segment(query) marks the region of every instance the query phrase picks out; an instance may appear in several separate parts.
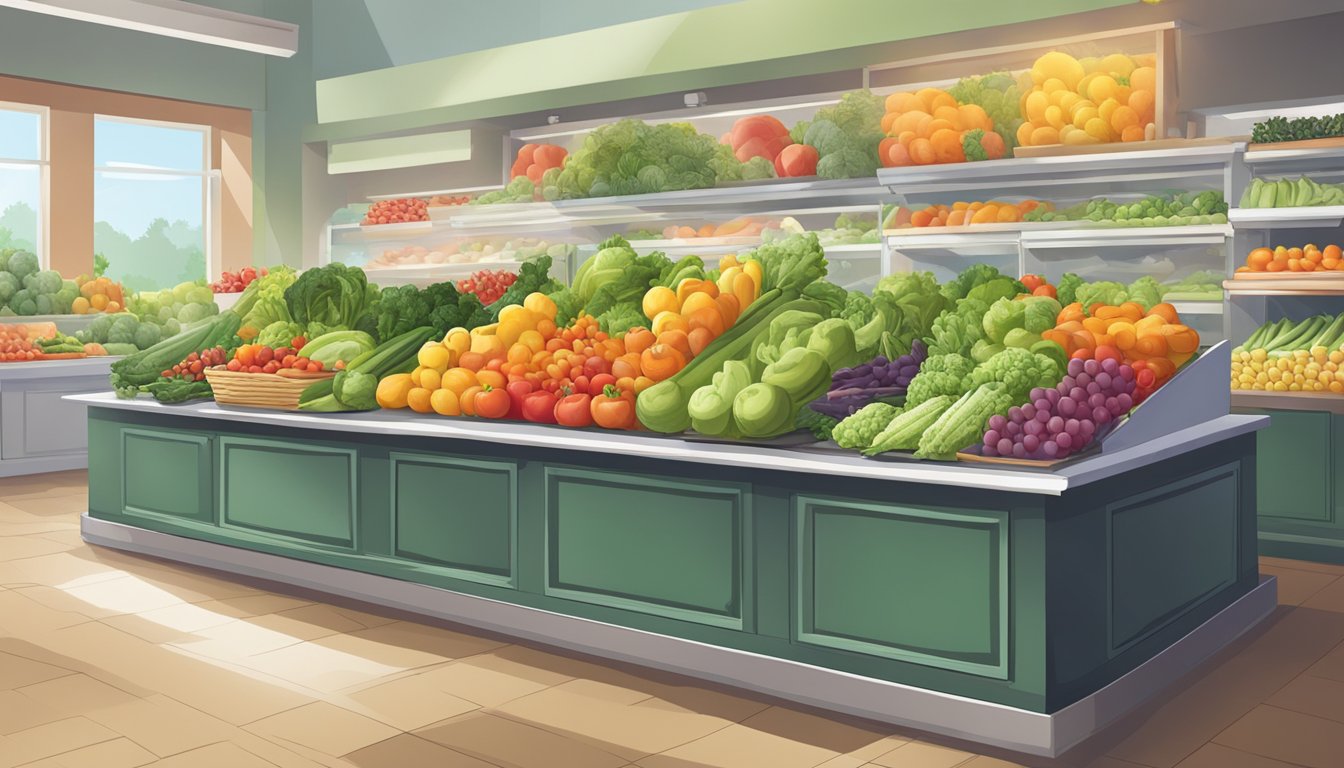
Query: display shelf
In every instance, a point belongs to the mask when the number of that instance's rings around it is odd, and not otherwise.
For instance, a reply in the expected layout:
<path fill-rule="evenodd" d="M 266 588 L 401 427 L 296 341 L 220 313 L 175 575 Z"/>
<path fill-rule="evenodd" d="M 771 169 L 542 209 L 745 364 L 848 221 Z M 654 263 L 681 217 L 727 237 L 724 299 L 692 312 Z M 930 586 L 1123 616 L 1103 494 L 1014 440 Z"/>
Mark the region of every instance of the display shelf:
<path fill-rule="evenodd" d="M 1223 281 L 1223 286 L 1230 296 L 1344 296 L 1344 276 L 1327 278 L 1303 278 L 1295 280 L 1255 280 L 1235 279 Z"/>
<path fill-rule="evenodd" d="M 882 243 L 858 243 L 852 244 L 822 246 L 825 253 L 829 255 L 834 254 L 839 254 L 849 258 L 875 258 L 880 256 L 882 249 Z"/>
<path fill-rule="evenodd" d="M 442 195 L 459 195 L 490 192 L 501 189 L 499 185 L 482 186 L 448 189 L 433 190 L 429 191 L 369 196 L 365 199 L 371 202 L 412 198 L 429 198 Z M 437 207 L 456 207 L 454 206 L 430 206 L 431 209 Z"/>
<path fill-rule="evenodd" d="M 678 437 L 593 430 L 578 430 L 537 424 L 461 418 L 428 417 L 403 410 L 339 414 L 264 411 L 257 409 L 218 405 L 212 401 L 183 404 L 163 404 L 146 397 L 123 400 L 110 393 L 71 395 L 69 400 L 103 408 L 198 418 L 203 426 L 211 420 L 255 424 L 260 413 L 274 427 L 308 429 L 330 432 L 467 440 L 524 447 L 589 452 L 753 469 L 780 470 L 800 473 L 1052 495 L 1080 485 L 1069 478 L 1085 478 L 1090 483 L 1261 428 L 1263 419 L 1229 415 L 1176 431 L 1151 443 L 1151 450 L 1126 447 L 1111 454 L 1096 454 L 1052 471 L 973 467 L 953 462 L 883 462 L 832 452 L 686 440 Z"/>
<path fill-rule="evenodd" d="M 1087 226 L 1078 222 L 1021 222 L 950 227 L 928 227 L 884 230 L 884 235 L 890 244 L 945 244 L 1019 241 L 1025 246 L 1036 248 L 1058 247 L 1063 248 L 1125 246 L 1221 244 L 1234 233 L 1230 225 L 1199 225 L 1168 227 L 1132 227 L 1097 225 Z"/>
<path fill-rule="evenodd" d="M 1204 225 L 1149 227 L 1106 226 L 1102 225 L 1040 230 L 1023 230 L 1020 237 L 1024 246 L 1035 248 L 1059 247 L 1064 248 L 1096 248 L 1112 246 L 1180 246 L 1204 244 L 1221 244 L 1234 234 L 1231 225 L 1210 224 Z"/>
<path fill-rule="evenodd" d="M 1193 315 L 1222 315 L 1225 311 L 1223 302 L 1219 301 L 1172 301 L 1172 305 L 1180 316 Z"/>
<path fill-rule="evenodd" d="M 352 225 L 333 225 L 332 229 L 339 239 L 348 241 L 387 242 L 397 242 L 417 239 L 433 231 L 434 225 L 432 221 L 421 221 L 371 225 L 356 224 Z"/>
<path fill-rule="evenodd" d="M 1225 143 L 1197 145 L 1175 148 L 995 160 L 991 162 L 942 164 L 879 169 L 876 178 L 894 194 L 901 195 L 976 190 L 983 194 L 1026 188 L 1085 185 L 1108 189 L 1132 182 L 1166 179 L 1186 179 L 1198 175 L 1222 176 L 1225 169 L 1245 144 L 1229 141 Z"/>
<path fill-rule="evenodd" d="M 1344 224 L 1344 206 L 1310 206 L 1306 207 L 1276 208 L 1231 208 L 1228 213 L 1229 221 L 1235 229 L 1321 228 L 1334 228 Z"/>
<path fill-rule="evenodd" d="M 883 186 L 871 178 L 832 180 L 817 179 L 802 181 L 789 179 L 737 184 L 711 188 L 636 195 L 526 203 L 466 206 L 469 210 L 456 212 L 441 219 L 456 227 L 464 229 L 509 226 L 533 226 L 569 223 L 637 222 L 654 220 L 668 214 L 684 214 L 698 210 L 731 210 L 739 216 L 779 211 L 783 208 L 804 208 L 809 209 L 844 206 L 875 206 L 883 193 Z"/>
<path fill-rule="evenodd" d="M 1344 415 L 1344 396 L 1331 393 L 1275 392 L 1252 390 L 1233 390 L 1230 395 L 1233 408 L 1324 412 L 1340 415 Z"/>
<path fill-rule="evenodd" d="M 1243 157 L 1245 163 L 1257 171 L 1264 169 L 1281 174 L 1318 171 L 1324 166 L 1344 166 L 1344 136 L 1335 138 L 1290 142 L 1266 145 L 1249 144 Z"/>

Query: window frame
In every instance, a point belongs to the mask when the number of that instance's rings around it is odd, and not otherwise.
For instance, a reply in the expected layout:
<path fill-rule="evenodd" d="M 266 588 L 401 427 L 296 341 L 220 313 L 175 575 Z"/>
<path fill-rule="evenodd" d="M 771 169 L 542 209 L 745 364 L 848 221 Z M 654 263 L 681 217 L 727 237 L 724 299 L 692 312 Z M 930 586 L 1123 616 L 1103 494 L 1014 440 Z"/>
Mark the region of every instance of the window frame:
<path fill-rule="evenodd" d="M 50 106 L 0 100 L 0 111 L 9 111 L 36 114 L 39 118 L 39 131 L 38 158 L 34 160 L 4 157 L 0 156 L 0 165 L 34 167 L 39 169 L 39 185 L 37 235 L 34 247 L 40 268 L 49 269 L 50 203 Z"/>
<path fill-rule="evenodd" d="M 95 155 L 97 127 L 98 121 L 166 128 L 200 133 L 202 137 L 202 170 L 198 171 L 170 169 L 157 169 L 99 165 L 95 163 L 91 169 L 96 181 L 97 174 L 106 172 L 123 174 L 185 176 L 195 176 L 201 178 L 202 192 L 202 209 L 201 214 L 203 242 L 202 246 L 205 278 L 208 282 L 218 279 L 219 268 L 215 234 L 219 225 L 217 221 L 218 174 L 213 168 L 212 146 L 214 135 L 214 127 L 207 125 L 94 113 L 92 117 Z M 90 222 L 90 227 L 96 222 L 96 218 Z"/>

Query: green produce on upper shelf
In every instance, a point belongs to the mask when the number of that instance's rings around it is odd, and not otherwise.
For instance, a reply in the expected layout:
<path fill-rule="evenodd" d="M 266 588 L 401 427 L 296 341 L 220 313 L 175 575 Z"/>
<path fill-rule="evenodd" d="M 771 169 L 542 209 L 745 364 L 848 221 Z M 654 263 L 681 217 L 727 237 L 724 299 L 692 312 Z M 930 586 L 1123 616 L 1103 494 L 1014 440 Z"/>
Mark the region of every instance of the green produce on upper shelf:
<path fill-rule="evenodd" d="M 1086 310 L 1095 304 L 1103 304 L 1117 306 L 1131 300 L 1141 305 L 1145 312 L 1163 300 L 1161 287 L 1152 276 L 1142 276 L 1128 286 L 1118 282 L 1106 281 L 1085 282 L 1069 280 L 1068 291 L 1064 291 L 1064 280 L 1058 292 L 1061 304 L 1078 302 Z M 1066 279 L 1070 278 L 1070 274 L 1065 275 Z"/>
<path fill-rule="evenodd" d="M 1277 180 L 1254 178 L 1247 187 L 1238 205 L 1242 208 L 1278 208 L 1344 205 L 1344 184 L 1319 183 L 1304 175 L 1294 180 L 1286 178 Z"/>
<path fill-rule="evenodd" d="M 1093 199 L 1066 209 L 1050 209 L 1046 206 L 1038 206 L 1025 214 L 1022 220 L 1030 222 L 1071 221 L 1087 221 L 1103 225 L 1126 226 L 1179 226 L 1221 224 L 1227 223 L 1227 204 L 1219 191 L 1208 190 L 1201 192 L 1186 192 L 1177 194 L 1147 197 L 1133 203 L 1117 203 L 1104 198 Z"/>
<path fill-rule="evenodd" d="M 1275 143 L 1344 136 L 1344 113 L 1320 117 L 1303 117 L 1290 120 L 1279 115 L 1255 124 L 1251 133 L 1253 143 Z"/>
<path fill-rule="evenodd" d="M 563 168 L 551 168 L 542 175 L 541 196 L 547 200 L 630 195 L 713 187 L 718 183 L 743 179 L 743 164 L 733 156 L 731 148 L 721 144 L 714 137 L 700 133 L 688 123 L 664 123 L 653 125 L 634 119 L 625 119 L 598 128 L 585 136 L 581 147 L 566 158 Z M 754 168 L 750 173 L 760 175 Z"/>
<path fill-rule="evenodd" d="M 1222 281 L 1226 278 L 1222 273 L 1210 270 L 1200 270 L 1182 278 L 1164 283 L 1160 286 L 1163 301 L 1221 301 L 1223 297 Z"/>
<path fill-rule="evenodd" d="M 880 165 L 877 149 L 884 136 L 881 125 L 885 109 L 883 99 L 865 89 L 844 94 L 838 104 L 818 109 L 814 119 L 805 123 L 801 142 L 815 148 L 819 155 L 815 174 L 821 178 L 838 179 L 872 176 Z"/>

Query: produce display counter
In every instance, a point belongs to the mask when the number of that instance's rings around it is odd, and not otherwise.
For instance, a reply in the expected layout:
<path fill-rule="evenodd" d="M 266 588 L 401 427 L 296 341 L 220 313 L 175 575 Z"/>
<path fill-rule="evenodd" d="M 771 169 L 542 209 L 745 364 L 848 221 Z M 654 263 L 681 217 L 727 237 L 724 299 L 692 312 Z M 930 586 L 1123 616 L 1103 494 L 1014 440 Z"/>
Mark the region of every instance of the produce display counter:
<path fill-rule="evenodd" d="M 64 399 L 67 395 L 106 391 L 112 357 L 95 357 L 82 359 L 0 363 L 0 477 L 82 468 L 87 464 L 87 438 L 85 404 Z"/>
<path fill-rule="evenodd" d="M 1268 615 L 1276 603 L 1274 583 L 1258 576 L 1256 553 L 1255 432 L 1267 423 L 1263 417 L 1227 415 L 1050 470 L 870 460 L 805 445 L 779 447 L 425 417 L 403 412 L 333 415 L 268 412 L 204 404 L 174 406 L 91 393 L 69 398 L 88 409 L 90 503 L 82 531 L 90 542 L 327 591 L 528 639 L 723 682 L 809 704 L 1037 754 L 1058 755 L 1176 679 Z M 286 494 L 257 493 L 268 478 L 285 478 Z"/>

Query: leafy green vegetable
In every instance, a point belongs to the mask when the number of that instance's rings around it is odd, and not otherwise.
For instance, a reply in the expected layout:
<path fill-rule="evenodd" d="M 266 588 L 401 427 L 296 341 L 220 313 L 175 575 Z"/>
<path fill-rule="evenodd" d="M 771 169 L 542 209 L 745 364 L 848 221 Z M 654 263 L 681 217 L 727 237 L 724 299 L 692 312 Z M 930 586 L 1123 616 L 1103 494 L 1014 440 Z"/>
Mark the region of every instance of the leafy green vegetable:
<path fill-rule="evenodd" d="M 1097 281 L 1099 282 L 1085 283 L 1077 288 L 1075 301 L 1081 303 L 1085 312 L 1094 304 L 1117 305 L 1121 304 L 1128 300 L 1129 296 L 1125 286 L 1121 283 L 1110 281 Z"/>
<path fill-rule="evenodd" d="M 1344 113 L 1330 116 L 1295 118 L 1291 120 L 1281 116 L 1274 116 L 1254 125 L 1252 131 L 1252 143 L 1272 143 L 1344 136 Z"/>
<path fill-rule="evenodd" d="M 807 286 L 827 275 L 827 264 L 823 250 L 815 234 L 809 233 L 804 235 L 794 235 L 782 240 L 763 245 L 742 257 L 741 260 L 754 260 L 761 264 L 763 276 L 761 290 L 762 294 L 778 287 L 790 298 L 800 296 Z"/>
<path fill-rule="evenodd" d="M 1076 273 L 1065 273 L 1061 278 L 1056 288 L 1057 292 L 1057 297 L 1062 305 L 1066 305 L 1071 304 L 1078 300 L 1076 296 L 1078 288 L 1085 283 Z"/>
<path fill-rule="evenodd" d="M 831 317 L 838 317 L 844 310 L 848 301 L 850 292 L 828 281 L 820 280 L 807 286 L 803 291 L 803 296 L 822 302 L 832 308 Z"/>
<path fill-rule="evenodd" d="M 366 353 L 373 351 L 376 347 L 373 338 L 361 331 L 346 330 L 328 333 L 310 340 L 301 351 L 302 356 L 322 363 L 328 368 L 333 368 L 338 361 L 351 362 Z"/>
<path fill-rule="evenodd" d="M 809 144 L 818 150 L 817 176 L 830 179 L 853 178 L 873 175 L 880 164 L 876 150 L 883 137 L 881 122 L 884 111 L 884 100 L 865 89 L 844 94 L 838 104 L 819 109 L 814 118 L 805 129 L 800 143 Z"/>
<path fill-rule="evenodd" d="M 984 338 L 983 319 L 989 307 L 982 301 L 967 298 L 957 302 L 955 310 L 942 313 L 933 323 L 928 340 L 929 355 L 955 354 L 965 356 L 970 354 L 973 346 Z"/>
<path fill-rule="evenodd" d="M 562 286 L 548 275 L 552 265 L 552 257 L 547 254 L 523 262 L 514 283 L 494 302 L 486 310 L 488 317 L 487 324 L 498 320 L 499 312 L 506 306 L 523 303 L 526 296 L 534 292 L 547 293 Z"/>
<path fill-rule="evenodd" d="M 816 411 L 809 407 L 800 410 L 795 421 L 795 428 L 811 432 L 816 439 L 820 441 L 831 440 L 834 428 L 839 424 L 839 420 Z"/>
<path fill-rule="evenodd" d="M 711 187 L 722 180 L 742 179 L 741 164 L 724 156 L 723 147 L 715 137 L 700 133 L 688 123 L 664 123 L 652 125 L 633 119 L 626 119 L 597 128 L 585 137 L 582 146 L 567 159 L 562 170 L 542 177 L 542 194 L 548 200 L 640 194 Z"/>
<path fill-rule="evenodd" d="M 304 326 L 298 324 L 281 320 L 273 323 L 263 328 L 255 339 L 256 343 L 268 346 L 274 349 L 289 346 L 295 337 L 302 336 L 305 332 Z"/>
<path fill-rule="evenodd" d="M 681 281 L 687 279 L 705 279 L 704 263 L 700 256 L 688 255 L 675 262 L 671 262 L 661 270 L 658 276 L 650 286 L 659 285 L 675 290 Z"/>
<path fill-rule="evenodd" d="M 376 333 L 379 290 L 376 285 L 369 284 L 363 270 L 337 263 L 304 271 L 283 294 L 295 322 L 306 324 L 313 322 L 350 329 L 361 329 L 371 325 Z"/>
<path fill-rule="evenodd" d="M 624 302 L 615 305 L 600 315 L 596 316 L 601 330 L 611 336 L 618 336 L 638 327 L 650 328 L 650 321 L 644 316 L 640 303 L 634 302 Z"/>
<path fill-rule="evenodd" d="M 966 297 L 977 286 L 1005 276 L 1000 273 L 996 267 L 986 264 L 975 264 L 962 271 L 958 276 L 941 287 L 942 294 L 950 301 L 956 301 Z M 1025 287 L 1018 283 L 1017 289 L 1012 295 L 1019 293 L 1026 293 Z M 987 305 L 993 301 L 986 301 Z"/>

